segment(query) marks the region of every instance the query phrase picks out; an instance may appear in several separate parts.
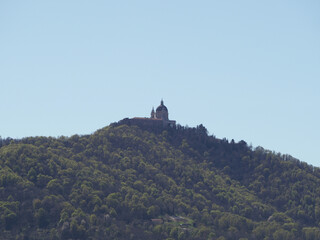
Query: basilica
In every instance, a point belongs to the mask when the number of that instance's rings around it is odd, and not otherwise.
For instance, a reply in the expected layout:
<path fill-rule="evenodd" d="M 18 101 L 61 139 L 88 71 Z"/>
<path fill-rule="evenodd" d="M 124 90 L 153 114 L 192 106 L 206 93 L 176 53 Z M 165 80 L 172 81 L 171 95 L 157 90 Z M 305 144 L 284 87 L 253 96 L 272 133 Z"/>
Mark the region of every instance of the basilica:
<path fill-rule="evenodd" d="M 171 120 L 169 120 L 168 115 L 168 110 L 166 106 L 164 104 L 162 99 L 161 102 L 159 106 L 157 108 L 155 113 L 154 108 L 152 108 L 151 114 L 151 118 L 149 119 L 158 120 L 162 120 L 164 126 L 175 126 L 176 122 L 177 121 Z"/>
<path fill-rule="evenodd" d="M 164 104 L 163 100 L 162 99 L 160 105 L 156 108 L 155 112 L 153 107 L 152 109 L 150 118 L 144 117 L 136 117 L 129 119 L 123 119 L 124 123 L 126 123 L 130 125 L 137 125 L 151 127 L 175 127 L 176 123 L 177 122 L 173 120 L 169 120 L 169 116 L 167 107 Z"/>

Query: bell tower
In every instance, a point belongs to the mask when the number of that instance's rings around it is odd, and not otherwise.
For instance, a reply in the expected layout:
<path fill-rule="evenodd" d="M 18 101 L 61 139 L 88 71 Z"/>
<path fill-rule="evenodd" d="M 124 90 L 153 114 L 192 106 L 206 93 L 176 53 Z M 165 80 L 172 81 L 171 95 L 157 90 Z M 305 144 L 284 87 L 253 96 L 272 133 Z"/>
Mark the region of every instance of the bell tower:
<path fill-rule="evenodd" d="M 156 118 L 154 108 L 153 106 L 151 113 L 151 117 L 152 119 Z"/>

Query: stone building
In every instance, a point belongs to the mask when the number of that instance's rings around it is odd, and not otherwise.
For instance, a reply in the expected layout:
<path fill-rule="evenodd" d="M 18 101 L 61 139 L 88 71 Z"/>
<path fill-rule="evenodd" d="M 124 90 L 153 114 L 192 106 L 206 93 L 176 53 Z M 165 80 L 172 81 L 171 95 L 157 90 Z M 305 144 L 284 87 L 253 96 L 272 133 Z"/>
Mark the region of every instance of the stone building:
<path fill-rule="evenodd" d="M 122 122 L 129 125 L 137 125 L 151 127 L 175 127 L 176 123 L 177 122 L 173 120 L 169 120 L 169 116 L 167 107 L 164 104 L 162 99 L 160 105 L 156 108 L 155 112 L 153 107 L 152 109 L 150 118 L 142 117 L 136 117 L 129 119 L 123 119 Z"/>

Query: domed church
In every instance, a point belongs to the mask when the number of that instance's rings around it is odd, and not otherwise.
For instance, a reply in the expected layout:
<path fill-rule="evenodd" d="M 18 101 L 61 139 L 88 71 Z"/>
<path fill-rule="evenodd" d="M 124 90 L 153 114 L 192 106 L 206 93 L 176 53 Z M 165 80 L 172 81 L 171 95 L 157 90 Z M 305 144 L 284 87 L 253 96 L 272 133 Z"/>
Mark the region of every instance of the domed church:
<path fill-rule="evenodd" d="M 140 125 L 152 127 L 175 127 L 176 123 L 177 122 L 173 120 L 169 120 L 167 107 L 165 106 L 163 101 L 162 99 L 160 105 L 156 108 L 155 112 L 153 107 L 151 113 L 151 118 L 139 117 L 135 117 L 131 119 L 124 119 L 124 123 L 131 124 Z"/>
<path fill-rule="evenodd" d="M 152 119 L 161 119 L 167 121 L 169 121 L 168 116 L 168 110 L 166 106 L 164 105 L 163 100 L 161 100 L 161 104 L 157 107 L 156 112 L 154 112 L 154 108 L 152 109 L 151 116 Z"/>

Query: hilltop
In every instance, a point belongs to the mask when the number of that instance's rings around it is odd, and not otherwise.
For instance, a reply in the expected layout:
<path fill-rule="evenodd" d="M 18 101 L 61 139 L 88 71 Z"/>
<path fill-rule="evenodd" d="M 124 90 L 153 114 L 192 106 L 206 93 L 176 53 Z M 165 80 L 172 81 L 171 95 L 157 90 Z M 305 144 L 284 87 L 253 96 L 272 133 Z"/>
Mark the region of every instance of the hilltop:
<path fill-rule="evenodd" d="M 266 150 L 261 147 L 254 149 L 244 141 L 237 142 L 217 138 L 208 134 L 206 128 L 201 125 L 195 128 L 177 126 L 166 128 L 157 128 L 138 126 L 129 126 L 120 122 L 101 129 L 90 135 L 54 138 L 50 137 L 30 137 L 19 140 L 9 139 L 0 141 L 0 239 L 221 239 L 320 239 L 320 170 L 288 155 L 283 155 Z"/>

